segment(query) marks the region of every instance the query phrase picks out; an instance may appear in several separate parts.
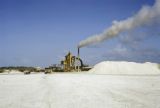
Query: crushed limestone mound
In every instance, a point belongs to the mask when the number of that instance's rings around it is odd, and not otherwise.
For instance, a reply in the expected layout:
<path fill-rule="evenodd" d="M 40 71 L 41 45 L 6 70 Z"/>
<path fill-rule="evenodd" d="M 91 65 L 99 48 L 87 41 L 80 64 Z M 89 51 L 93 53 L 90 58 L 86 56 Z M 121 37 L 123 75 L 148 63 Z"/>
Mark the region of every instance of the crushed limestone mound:
<path fill-rule="evenodd" d="M 105 62 L 98 63 L 98 64 L 94 66 L 94 68 L 89 71 L 89 73 L 102 74 L 125 74 L 140 75 L 149 75 L 152 74 L 150 75 L 154 74 L 152 75 L 160 74 L 160 69 L 158 68 L 158 64 L 154 63 L 147 62 L 145 63 L 128 62 L 125 61 L 103 61 Z"/>

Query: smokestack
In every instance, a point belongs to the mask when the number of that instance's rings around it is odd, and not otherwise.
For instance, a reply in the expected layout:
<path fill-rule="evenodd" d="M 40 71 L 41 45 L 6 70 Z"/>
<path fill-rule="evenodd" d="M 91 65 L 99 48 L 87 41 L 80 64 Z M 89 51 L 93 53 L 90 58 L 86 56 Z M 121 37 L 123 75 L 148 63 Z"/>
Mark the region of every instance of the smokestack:
<path fill-rule="evenodd" d="M 78 58 L 80 56 L 79 47 L 78 48 Z"/>
<path fill-rule="evenodd" d="M 77 54 L 78 58 L 79 61 L 80 58 L 80 54 L 79 50 L 80 51 L 78 46 L 78 56 Z M 79 71 L 80 68 L 78 64 L 78 66 L 78 73 L 80 70 Z"/>
<path fill-rule="evenodd" d="M 150 6 L 143 6 L 138 13 L 133 16 L 126 19 L 127 20 L 117 21 L 113 21 L 113 22 L 112 26 L 108 28 L 108 29 L 101 33 L 97 35 L 94 35 L 90 37 L 85 40 L 81 41 L 78 46 L 79 48 L 87 46 L 91 44 L 98 43 L 117 36 L 121 33 L 125 31 L 131 30 L 137 27 L 139 27 L 149 23 L 152 23 L 154 20 L 154 18 L 160 18 L 160 0 L 156 0 L 154 5 L 152 7 Z"/>

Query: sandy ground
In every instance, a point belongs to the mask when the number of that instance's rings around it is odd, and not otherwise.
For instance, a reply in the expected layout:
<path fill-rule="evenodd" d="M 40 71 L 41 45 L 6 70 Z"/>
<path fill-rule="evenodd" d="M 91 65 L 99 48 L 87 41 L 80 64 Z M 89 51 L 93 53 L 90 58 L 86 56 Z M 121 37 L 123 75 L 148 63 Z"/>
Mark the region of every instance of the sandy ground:
<path fill-rule="evenodd" d="M 0 108 L 160 108 L 160 75 L 155 75 L 150 76 L 148 75 L 140 75 L 142 76 L 134 75 L 106 75 L 88 74 L 84 73 L 80 74 L 68 73 L 70 74 L 60 73 L 52 74 L 48 75 L 42 74 L 33 74 L 29 75 L 15 74 L 9 75 L 5 74 L 0 76 Z"/>

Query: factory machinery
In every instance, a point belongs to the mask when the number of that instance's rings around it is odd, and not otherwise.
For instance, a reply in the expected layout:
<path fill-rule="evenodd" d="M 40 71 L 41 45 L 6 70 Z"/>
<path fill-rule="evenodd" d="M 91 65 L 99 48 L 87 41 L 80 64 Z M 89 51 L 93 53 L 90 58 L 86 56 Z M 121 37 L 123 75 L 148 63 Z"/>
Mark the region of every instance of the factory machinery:
<path fill-rule="evenodd" d="M 88 65 L 84 65 L 82 59 L 81 60 L 79 53 L 80 55 L 79 49 L 78 47 L 78 55 L 77 57 L 72 55 L 70 51 L 67 55 L 66 55 L 64 60 L 62 60 L 60 64 L 56 65 L 50 66 L 47 68 L 45 68 L 45 73 L 60 72 L 70 72 L 77 71 L 75 72 L 84 71 L 89 71 L 87 70 L 91 69 Z"/>

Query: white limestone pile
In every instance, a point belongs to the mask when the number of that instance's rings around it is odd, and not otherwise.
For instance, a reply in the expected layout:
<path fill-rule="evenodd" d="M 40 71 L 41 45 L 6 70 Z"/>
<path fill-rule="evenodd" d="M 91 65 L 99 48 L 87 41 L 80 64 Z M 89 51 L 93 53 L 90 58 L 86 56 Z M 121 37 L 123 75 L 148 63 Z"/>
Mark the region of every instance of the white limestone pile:
<path fill-rule="evenodd" d="M 160 69 L 158 68 L 158 64 L 154 63 L 147 62 L 145 63 L 128 62 L 125 61 L 103 61 L 105 62 L 98 63 L 98 64 L 94 66 L 94 68 L 89 71 L 89 73 L 102 74 L 132 74 L 139 75 L 137 74 L 146 75 L 151 74 L 155 75 L 156 74 L 160 74 Z"/>

